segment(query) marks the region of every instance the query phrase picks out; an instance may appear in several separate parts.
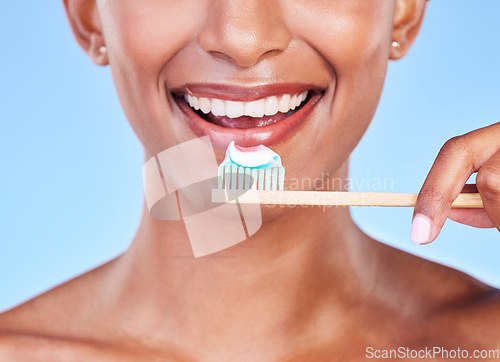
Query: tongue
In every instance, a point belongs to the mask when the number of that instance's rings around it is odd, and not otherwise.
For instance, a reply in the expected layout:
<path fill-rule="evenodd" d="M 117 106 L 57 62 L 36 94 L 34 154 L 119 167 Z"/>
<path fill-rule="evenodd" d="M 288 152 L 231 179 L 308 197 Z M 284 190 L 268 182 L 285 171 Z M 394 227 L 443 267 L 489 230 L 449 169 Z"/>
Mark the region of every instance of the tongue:
<path fill-rule="evenodd" d="M 266 116 L 258 118 L 254 117 L 247 116 L 243 116 L 236 118 L 230 118 L 226 116 L 216 116 L 211 113 L 205 114 L 204 118 L 210 122 L 217 125 L 228 128 L 237 128 L 244 129 L 267 126 L 277 122 L 285 118 L 293 112 L 293 110 L 285 114 L 280 112 L 272 116 Z"/>

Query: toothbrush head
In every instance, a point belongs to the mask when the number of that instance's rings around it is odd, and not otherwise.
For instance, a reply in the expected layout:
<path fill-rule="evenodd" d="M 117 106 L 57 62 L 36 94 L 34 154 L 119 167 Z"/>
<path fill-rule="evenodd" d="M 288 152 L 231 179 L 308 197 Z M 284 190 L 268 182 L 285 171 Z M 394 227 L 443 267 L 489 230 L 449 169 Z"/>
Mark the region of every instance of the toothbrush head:
<path fill-rule="evenodd" d="M 226 151 L 226 157 L 219 166 L 218 171 L 218 188 L 223 189 L 244 190 L 248 189 L 259 190 L 283 190 L 284 186 L 285 170 L 281 163 L 281 159 L 279 155 L 267 147 L 262 145 L 247 148 L 238 146 L 232 140 Z"/>

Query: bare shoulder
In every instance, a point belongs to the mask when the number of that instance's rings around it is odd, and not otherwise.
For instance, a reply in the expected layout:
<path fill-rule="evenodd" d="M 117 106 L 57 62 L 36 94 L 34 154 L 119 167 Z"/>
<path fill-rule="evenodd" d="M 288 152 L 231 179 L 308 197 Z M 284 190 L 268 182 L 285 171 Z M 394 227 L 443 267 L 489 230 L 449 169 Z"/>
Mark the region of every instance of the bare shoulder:
<path fill-rule="evenodd" d="M 21 331 L 36 335 L 40 335 L 44 332 L 55 334 L 71 328 L 70 325 L 78 321 L 84 311 L 82 307 L 84 304 L 86 310 L 94 304 L 97 304 L 102 297 L 102 287 L 104 277 L 109 266 L 114 261 L 112 261 L 81 275 L 39 295 L 30 300 L 19 305 L 1 314 L 0 315 L 0 332 L 5 331 Z M 86 315 L 86 318 L 90 319 L 91 315 Z"/>
<path fill-rule="evenodd" d="M 497 291 L 497 289 L 484 283 L 468 274 L 449 266 L 444 265 L 421 257 L 379 242 L 378 241 L 375 250 L 376 256 L 382 265 L 377 271 L 378 277 L 391 287 L 400 286 L 407 295 L 412 296 L 418 296 L 420 301 L 424 300 L 434 305 L 461 303 L 465 300 L 477 298 L 481 298 Z"/>
<path fill-rule="evenodd" d="M 113 277 L 113 264 L 119 259 L 115 259 L 107 263 L 48 291 L 0 315 L 0 361 L 4 362 L 16 361 L 48 361 L 53 362 L 66 361 L 94 361 L 98 362 L 119 361 L 183 361 L 190 360 L 180 355 L 174 348 L 160 351 L 132 339 L 120 328 L 119 321 L 123 317 L 119 312 L 112 314 L 116 309 L 109 307 L 116 304 L 113 298 L 115 291 L 111 288 Z"/>
<path fill-rule="evenodd" d="M 460 303 L 443 308 L 440 313 L 435 315 L 432 325 L 434 329 L 437 333 L 448 333 L 449 337 L 461 341 L 465 341 L 474 346 L 480 346 L 486 349 L 493 349 L 500 350 L 500 330 L 498 327 L 500 324 L 500 293 L 497 289 L 483 295 L 464 300 Z"/>
<path fill-rule="evenodd" d="M 54 336 L 44 335 L 32 335 L 25 333 L 11 331 L 0 333 L 0 360 L 8 362 L 13 361 L 52 361 L 56 362 L 63 361 L 82 361 L 87 360 L 102 361 L 111 360 L 105 358 L 106 353 L 99 353 L 97 345 L 80 341 L 73 341 L 61 339 Z"/>
<path fill-rule="evenodd" d="M 85 360 L 106 361 L 109 354 L 96 337 L 106 328 L 96 323 L 101 317 L 92 313 L 99 308 L 92 308 L 100 303 L 99 299 L 103 298 L 101 285 L 108 263 L 52 289 L 18 306 L 0 314 L 0 361 L 74 361 Z M 90 358 L 90 356 L 101 356 L 98 358 Z"/>
<path fill-rule="evenodd" d="M 11 333 L 0 333 L 0 360 L 3 362 L 17 362 L 22 361 L 39 362 L 57 362 L 80 361 L 110 362 L 119 361 L 128 362 L 145 360 L 154 362 L 157 361 L 182 361 L 171 355 L 162 355 L 156 351 L 143 348 L 136 348 L 133 346 L 115 345 L 111 345 L 80 339 L 63 338 L 45 335 L 41 336 L 9 332 Z"/>
<path fill-rule="evenodd" d="M 422 330 L 423 334 L 434 340 L 447 340 L 452 344 L 456 342 L 463 345 L 481 346 L 500 349 L 500 291 L 496 288 L 485 283 L 457 269 L 428 260 L 389 246 L 381 244 L 379 252 L 386 254 L 386 262 L 382 278 L 387 285 L 387 294 L 399 284 L 404 284 L 396 295 L 397 303 L 401 306 L 405 306 L 415 312 L 413 316 L 419 326 L 423 326 Z"/>

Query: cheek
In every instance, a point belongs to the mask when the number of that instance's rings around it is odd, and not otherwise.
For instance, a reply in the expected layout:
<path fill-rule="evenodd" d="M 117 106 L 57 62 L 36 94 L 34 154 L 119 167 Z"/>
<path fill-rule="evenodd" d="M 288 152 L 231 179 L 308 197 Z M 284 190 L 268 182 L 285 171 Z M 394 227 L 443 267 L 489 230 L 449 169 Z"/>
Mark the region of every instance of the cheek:
<path fill-rule="evenodd" d="M 120 101 L 128 120 L 148 153 L 154 154 L 168 147 L 158 135 L 173 132 L 166 129 L 166 121 L 159 116 L 166 115 L 168 104 L 160 77 L 162 70 L 177 53 L 193 40 L 193 34 L 197 34 L 197 27 L 202 23 L 205 12 L 199 1 L 187 0 L 180 1 L 174 0 L 159 1 L 155 0 L 102 0 L 99 5 L 99 13 L 103 15 L 103 30 L 110 61 L 110 66 Z"/>
<path fill-rule="evenodd" d="M 319 139 L 318 150 L 323 151 L 324 162 L 331 170 L 339 167 L 341 162 L 348 158 L 366 130 L 376 110 L 382 91 L 389 58 L 389 49 L 392 30 L 393 2 L 376 0 L 364 1 L 344 0 L 332 2 L 318 0 L 311 2 L 295 12 L 295 23 L 304 40 L 326 59 L 335 78 L 335 83 L 329 91 L 333 93 L 330 108 L 323 115 L 328 121 L 315 123 L 314 133 L 326 135 Z"/>
<path fill-rule="evenodd" d="M 159 1 L 147 0 L 143 1 L 131 0 L 113 1 L 113 5 L 106 9 L 108 13 L 112 11 L 112 15 L 105 17 L 110 20 L 105 29 L 107 40 L 110 36 L 113 46 L 112 51 L 119 58 L 115 61 L 128 63 L 127 65 L 136 69 L 154 74 L 165 64 L 165 60 L 170 58 L 186 44 L 200 19 L 196 19 L 198 14 L 203 14 L 202 9 L 193 6 L 190 1 Z M 193 13 L 193 8 L 199 10 Z"/>

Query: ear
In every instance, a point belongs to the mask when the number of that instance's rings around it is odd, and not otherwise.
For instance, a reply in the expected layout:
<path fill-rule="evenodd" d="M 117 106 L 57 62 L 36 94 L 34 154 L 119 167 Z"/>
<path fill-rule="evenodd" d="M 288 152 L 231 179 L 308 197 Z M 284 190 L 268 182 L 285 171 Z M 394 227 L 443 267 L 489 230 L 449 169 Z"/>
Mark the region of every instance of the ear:
<path fill-rule="evenodd" d="M 422 24 L 427 3 L 427 0 L 396 0 L 395 11 L 392 35 L 392 42 L 398 42 L 400 46 L 396 47 L 392 46 L 390 53 L 390 59 L 396 60 L 405 56 L 413 43 L 419 31 Z"/>
<path fill-rule="evenodd" d="M 106 49 L 100 21 L 97 10 L 96 0 L 63 0 L 65 11 L 73 33 L 76 40 L 81 47 L 95 64 L 102 65 L 107 65 L 109 61 Z"/>

